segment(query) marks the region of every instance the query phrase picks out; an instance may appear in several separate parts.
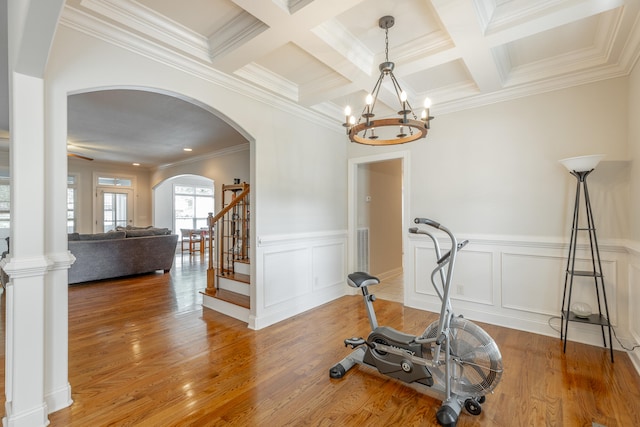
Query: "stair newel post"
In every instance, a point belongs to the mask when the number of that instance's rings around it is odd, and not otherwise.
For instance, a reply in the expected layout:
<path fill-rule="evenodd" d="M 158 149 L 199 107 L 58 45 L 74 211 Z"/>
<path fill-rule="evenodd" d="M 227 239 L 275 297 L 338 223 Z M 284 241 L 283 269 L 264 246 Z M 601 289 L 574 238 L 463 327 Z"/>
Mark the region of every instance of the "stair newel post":
<path fill-rule="evenodd" d="M 214 227 L 213 218 L 213 213 L 209 212 L 207 220 L 208 228 L 208 237 L 209 241 L 208 250 L 209 251 L 207 275 L 207 286 L 205 292 L 210 295 L 215 295 L 216 290 L 215 287 L 215 272 L 213 254 L 213 231 Z"/>

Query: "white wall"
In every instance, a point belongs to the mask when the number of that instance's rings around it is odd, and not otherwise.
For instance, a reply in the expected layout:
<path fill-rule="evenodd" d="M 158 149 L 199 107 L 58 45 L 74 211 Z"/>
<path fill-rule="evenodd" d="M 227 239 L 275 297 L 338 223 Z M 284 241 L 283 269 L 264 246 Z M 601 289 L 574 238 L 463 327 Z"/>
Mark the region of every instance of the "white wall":
<path fill-rule="evenodd" d="M 563 237 L 568 235 L 570 222 L 569 208 L 574 188 L 573 179 L 559 163 L 559 159 L 580 155 L 602 153 L 607 155 L 606 161 L 627 160 L 627 79 L 620 78 L 440 116 L 434 107 L 436 118 L 426 139 L 400 146 L 396 150 L 411 149 L 411 216 L 432 216 L 459 232 L 498 235 L 513 235 Z M 600 238 L 624 238 L 624 232 L 611 223 L 598 229 Z M 376 149 L 352 143 L 348 157 L 361 156 Z M 599 218 L 607 218 L 614 207 L 598 206 Z M 615 200 L 626 200 L 626 189 L 616 189 Z M 593 188 L 599 179 L 609 179 L 596 170 L 592 175 Z"/>
<path fill-rule="evenodd" d="M 629 118 L 627 107 L 628 78 L 612 80 L 576 87 L 440 116 L 434 106 L 435 119 L 427 139 L 397 147 L 373 148 L 354 144 L 349 147 L 349 158 L 365 156 L 373 152 L 410 150 L 410 200 L 405 222 L 410 224 L 414 217 L 430 217 L 449 227 L 460 239 L 468 238 L 472 243 L 462 251 L 457 267 L 454 288 L 454 308 L 469 318 L 550 335 L 560 335 L 546 324 L 550 318 L 560 314 L 566 257 L 575 193 L 575 179 L 557 162 L 560 158 L 601 153 L 608 156 L 589 178 L 589 186 L 605 273 L 612 319 L 619 337 L 630 340 L 627 240 L 631 213 L 629 200 L 630 168 L 628 148 Z M 405 235 L 408 244 L 403 261 L 405 268 L 405 304 L 439 312 L 438 300 L 427 285 L 433 261 L 433 249 L 422 239 Z M 578 328 L 571 324 L 569 339 L 602 345 L 599 327 Z M 583 294 L 582 299 L 589 299 L 591 294 Z"/>
<path fill-rule="evenodd" d="M 344 256 L 346 241 L 346 145 L 341 127 L 330 125 L 316 114 L 252 89 L 251 85 L 224 78 L 194 64 L 187 64 L 180 70 L 103 42 L 61 25 L 57 31 L 47 72 L 48 109 L 53 113 L 48 138 L 53 144 L 66 144 L 66 100 L 68 94 L 109 87 L 147 89 L 178 96 L 202 106 L 227 121 L 247 138 L 250 148 L 249 175 L 244 169 L 227 177 L 245 179 L 251 183 L 252 229 L 253 242 L 251 255 L 253 272 L 251 327 L 259 328 L 324 303 L 345 293 L 344 282 Z M 167 170 L 157 170 L 149 183 L 149 187 L 176 173 L 193 173 L 209 177 L 209 172 L 196 169 L 208 167 L 206 163 Z M 222 184 L 227 179 L 216 177 L 216 183 Z M 282 271 L 289 272 L 285 280 L 281 280 Z"/>

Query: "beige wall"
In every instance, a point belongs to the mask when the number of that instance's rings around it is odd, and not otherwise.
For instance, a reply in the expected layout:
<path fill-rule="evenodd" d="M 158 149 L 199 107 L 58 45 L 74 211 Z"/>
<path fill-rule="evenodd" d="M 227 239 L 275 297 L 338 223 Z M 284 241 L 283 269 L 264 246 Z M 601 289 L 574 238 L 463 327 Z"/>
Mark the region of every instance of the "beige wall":
<path fill-rule="evenodd" d="M 630 171 L 630 187 L 629 191 L 630 207 L 630 230 L 627 238 L 631 241 L 628 296 L 629 324 L 630 332 L 636 343 L 640 341 L 640 217 L 640 163 L 640 120 L 637 119 L 640 115 L 640 64 L 636 63 L 635 67 L 629 78 L 629 103 L 628 107 L 629 127 L 629 156 L 631 160 Z M 630 354 L 636 366 L 640 372 L 640 349 Z"/>
<path fill-rule="evenodd" d="M 402 271 L 402 178 L 401 159 L 384 161 L 368 164 L 369 174 L 369 194 L 371 198 L 369 205 L 370 237 L 370 273 L 376 275 L 382 275 Z"/>
<path fill-rule="evenodd" d="M 640 120 L 638 119 L 640 116 L 640 65 L 638 62 L 632 72 L 629 78 L 628 93 L 629 141 L 628 145 L 629 149 L 629 158 L 631 162 L 630 207 L 632 213 L 630 216 L 631 220 L 629 238 L 640 245 L 640 165 L 637 163 L 640 162 Z"/>
<path fill-rule="evenodd" d="M 82 233 L 93 233 L 94 203 L 95 197 L 93 180 L 94 173 L 135 177 L 134 200 L 134 225 L 141 226 L 152 225 L 152 217 L 150 171 L 146 169 L 141 169 L 136 167 L 76 159 L 68 159 L 68 174 L 78 176 L 77 193 L 77 216 L 76 231 Z"/>

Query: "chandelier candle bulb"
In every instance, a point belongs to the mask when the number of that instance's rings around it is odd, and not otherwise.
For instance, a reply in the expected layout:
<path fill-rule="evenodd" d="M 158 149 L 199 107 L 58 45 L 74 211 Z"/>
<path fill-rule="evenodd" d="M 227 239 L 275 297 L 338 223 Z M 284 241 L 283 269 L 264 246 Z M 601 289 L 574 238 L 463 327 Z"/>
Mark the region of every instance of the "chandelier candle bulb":
<path fill-rule="evenodd" d="M 407 101 L 407 95 L 405 91 L 401 91 L 400 98 L 402 106 L 402 110 L 401 112 L 403 116 L 403 123 L 407 123 L 407 112 L 408 112 L 406 107 Z"/>
<path fill-rule="evenodd" d="M 426 128 L 429 129 L 430 119 L 432 118 L 429 111 L 432 102 L 430 98 L 426 97 L 424 103 L 424 107 L 425 109 L 422 114 L 422 118 L 426 125 Z"/>
<path fill-rule="evenodd" d="M 351 111 L 351 107 L 348 105 L 347 105 L 344 110 L 345 118 L 345 122 L 342 126 L 346 127 L 347 132 L 347 136 L 349 134 L 349 130 L 352 125 L 350 122 Z"/>

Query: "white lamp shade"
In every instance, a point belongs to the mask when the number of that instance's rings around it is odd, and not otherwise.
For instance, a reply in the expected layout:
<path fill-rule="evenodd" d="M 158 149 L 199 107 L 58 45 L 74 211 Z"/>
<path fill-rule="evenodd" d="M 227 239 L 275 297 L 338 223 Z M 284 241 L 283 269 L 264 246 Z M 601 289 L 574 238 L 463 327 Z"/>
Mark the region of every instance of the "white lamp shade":
<path fill-rule="evenodd" d="M 581 172 L 585 172 L 594 169 L 605 156 L 606 155 L 600 154 L 596 155 L 590 155 L 567 158 L 558 161 L 570 171 Z"/>

